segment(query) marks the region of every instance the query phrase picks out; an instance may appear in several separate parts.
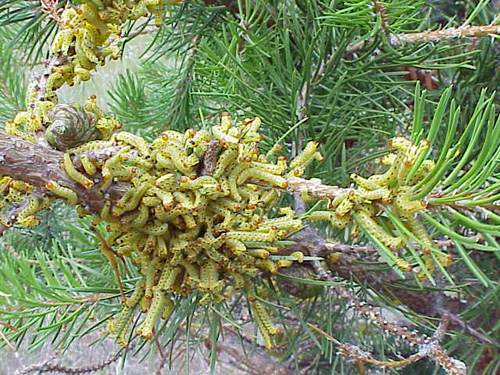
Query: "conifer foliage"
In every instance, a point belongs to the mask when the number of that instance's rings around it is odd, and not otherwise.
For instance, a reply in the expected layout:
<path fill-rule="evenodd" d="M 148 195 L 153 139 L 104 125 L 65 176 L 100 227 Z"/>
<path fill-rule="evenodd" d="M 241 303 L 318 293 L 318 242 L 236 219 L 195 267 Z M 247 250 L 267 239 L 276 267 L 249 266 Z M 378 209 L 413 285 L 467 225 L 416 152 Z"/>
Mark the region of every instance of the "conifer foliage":
<path fill-rule="evenodd" d="M 249 373 L 257 373 L 267 366 L 282 374 L 422 373 L 469 374 L 496 374 L 500 369 L 498 303 L 499 298 L 500 226 L 500 117 L 498 113 L 500 6 L 496 1 L 463 2 L 390 0 L 322 1 L 6 0 L 0 6 L 0 119 L 5 125 L 0 134 L 0 344 L 12 351 L 25 345 L 32 351 L 50 342 L 57 348 L 70 350 L 74 341 L 96 333 L 100 341 L 116 343 L 116 352 L 103 363 L 79 368 L 52 357 L 19 373 L 82 373 L 99 371 L 119 360 L 127 367 L 127 356 L 158 358 L 157 374 L 168 364 L 178 368 L 179 341 L 204 358 L 212 371 L 229 355 Z M 105 87 L 89 86 L 110 65 L 129 62 L 128 48 L 141 53 L 133 67 L 111 77 Z M 94 91 L 86 97 L 75 93 L 81 86 Z"/>

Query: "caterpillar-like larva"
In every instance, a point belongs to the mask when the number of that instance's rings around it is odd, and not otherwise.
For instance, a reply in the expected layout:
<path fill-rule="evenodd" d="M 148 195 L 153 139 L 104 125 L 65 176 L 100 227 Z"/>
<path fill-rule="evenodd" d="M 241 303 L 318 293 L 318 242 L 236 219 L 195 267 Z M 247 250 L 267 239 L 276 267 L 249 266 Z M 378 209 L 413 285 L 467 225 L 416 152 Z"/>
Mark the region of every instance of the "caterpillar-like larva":
<path fill-rule="evenodd" d="M 235 161 L 238 156 L 238 151 L 235 149 L 231 148 L 223 151 L 221 155 L 219 157 L 212 175 L 216 179 L 220 178 L 224 172 L 228 169 L 229 165 L 230 165 Z"/>
<path fill-rule="evenodd" d="M 239 175 L 237 180 L 237 184 L 240 185 L 248 179 L 253 178 L 265 181 L 275 186 L 282 188 L 285 188 L 289 185 L 286 179 L 280 176 L 274 175 L 270 173 L 264 171 L 257 168 L 249 168 L 244 171 Z"/>
<path fill-rule="evenodd" d="M 149 146 L 143 138 L 128 132 L 120 132 L 113 135 L 112 140 L 122 142 L 130 145 L 137 149 L 142 156 L 145 157 L 149 156 L 150 151 L 149 150 Z"/>
<path fill-rule="evenodd" d="M 395 181 L 398 176 L 401 167 L 405 160 L 405 156 L 403 152 L 399 152 L 396 157 L 394 161 L 389 168 L 384 174 L 380 175 L 374 175 L 368 178 L 369 182 L 381 186 L 379 187 L 384 187 L 390 184 Z"/>
<path fill-rule="evenodd" d="M 28 195 L 26 205 L 18 212 L 17 219 L 19 221 L 25 220 L 39 211 L 39 200 L 36 196 L 32 195 Z M 33 222 L 33 219 L 30 219 L 30 222 Z"/>
<path fill-rule="evenodd" d="M 144 291 L 142 283 L 144 282 L 140 281 L 136 283 L 136 285 L 134 291 L 130 297 L 125 300 L 124 304 L 130 308 L 132 308 L 136 306 L 140 301 L 144 295 Z"/>
<path fill-rule="evenodd" d="M 88 189 L 92 188 L 94 184 L 92 180 L 91 180 L 81 173 L 77 171 L 73 164 L 71 157 L 69 153 L 65 153 L 64 157 L 63 158 L 63 163 L 64 169 L 68 176 L 78 183 L 85 187 L 87 189 Z"/>
<path fill-rule="evenodd" d="M 173 289 L 176 285 L 176 281 L 178 277 L 182 272 L 182 268 L 178 267 L 172 267 L 169 265 L 165 264 L 159 280 L 157 284 L 153 289 L 156 290 L 156 289 L 164 291 Z"/>
<path fill-rule="evenodd" d="M 151 339 L 153 336 L 153 330 L 154 326 L 160 317 L 161 317 L 166 306 L 167 298 L 162 290 L 155 290 L 151 305 L 147 313 L 146 317 L 137 330 L 137 334 L 138 334 L 147 339 Z"/>
<path fill-rule="evenodd" d="M 226 233 L 226 239 L 233 239 L 243 241 L 266 242 L 272 242 L 276 240 L 277 236 L 277 230 L 271 228 L 267 233 L 261 232 L 256 232 L 234 231 L 230 231 Z"/>
<path fill-rule="evenodd" d="M 385 229 L 377 223 L 375 219 L 365 210 L 360 208 L 356 210 L 356 215 L 357 215 L 360 226 L 365 229 L 368 233 L 380 241 L 385 245 L 391 248 L 397 248 L 402 246 L 403 242 L 402 238 L 398 237 L 394 237 L 385 231 Z"/>
<path fill-rule="evenodd" d="M 72 205 L 76 205 L 78 201 L 78 197 L 76 193 L 72 190 L 68 188 L 62 186 L 57 183 L 56 181 L 50 180 L 46 185 L 45 187 L 50 191 L 56 195 L 58 196 L 66 199 L 68 204 Z"/>
<path fill-rule="evenodd" d="M 405 191 L 403 190 L 396 195 L 394 199 L 394 207 L 399 215 L 403 217 L 408 217 L 421 210 L 427 207 L 427 203 L 423 200 L 416 200 L 412 201 L 411 199 L 412 195 L 412 191 Z"/>

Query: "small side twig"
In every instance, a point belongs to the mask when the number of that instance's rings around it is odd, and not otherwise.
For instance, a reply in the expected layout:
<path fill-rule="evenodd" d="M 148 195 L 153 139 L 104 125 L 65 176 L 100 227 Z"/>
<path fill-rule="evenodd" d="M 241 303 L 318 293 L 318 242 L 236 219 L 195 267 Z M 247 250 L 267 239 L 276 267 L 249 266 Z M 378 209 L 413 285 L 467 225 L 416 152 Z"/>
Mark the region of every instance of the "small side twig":
<path fill-rule="evenodd" d="M 117 353 L 113 355 L 109 358 L 101 363 L 93 365 L 82 367 L 70 367 L 59 364 L 54 362 L 58 355 L 53 355 L 48 359 L 41 363 L 29 366 L 17 371 L 14 375 L 24 375 L 32 373 L 37 372 L 37 374 L 52 373 L 67 374 L 74 375 L 87 374 L 95 372 L 103 369 L 109 366 L 115 362 L 119 359 L 125 354 L 126 350 Z"/>

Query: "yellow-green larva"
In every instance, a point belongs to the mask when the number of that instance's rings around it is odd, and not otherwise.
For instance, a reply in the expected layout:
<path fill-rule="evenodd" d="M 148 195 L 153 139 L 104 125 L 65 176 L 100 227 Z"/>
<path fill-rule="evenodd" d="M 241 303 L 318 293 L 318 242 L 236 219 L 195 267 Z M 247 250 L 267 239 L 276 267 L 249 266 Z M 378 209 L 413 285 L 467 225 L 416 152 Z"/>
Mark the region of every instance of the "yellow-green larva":
<path fill-rule="evenodd" d="M 404 153 L 400 152 L 397 155 L 394 161 L 389 168 L 384 174 L 380 175 L 374 175 L 368 178 L 368 182 L 379 185 L 381 187 L 387 186 L 397 179 L 400 169 L 405 159 Z"/>
<path fill-rule="evenodd" d="M 298 167 L 300 167 L 304 165 L 307 161 L 309 159 L 314 155 L 317 150 L 317 143 L 312 141 L 307 143 L 306 147 L 292 160 L 289 166 L 289 169 L 292 170 Z"/>
<path fill-rule="evenodd" d="M 398 237 L 394 237 L 385 231 L 385 229 L 376 222 L 367 211 L 360 209 L 356 211 L 360 226 L 366 230 L 370 234 L 376 238 L 384 244 L 389 247 L 394 248 L 400 247 L 403 243 L 402 238 Z"/>
<path fill-rule="evenodd" d="M 127 298 L 124 304 L 130 308 L 132 308 L 138 304 L 142 298 L 144 294 L 144 291 L 142 287 L 141 282 L 137 282 L 136 286 L 133 293 L 132 294 L 129 298 Z"/>
<path fill-rule="evenodd" d="M 56 181 L 51 180 L 46 184 L 46 188 L 53 193 L 58 196 L 66 199 L 69 205 L 75 205 L 78 201 L 78 197 L 76 193 L 72 190 L 68 188 L 62 186 L 57 183 Z"/>
<path fill-rule="evenodd" d="M 138 214 L 134 219 L 130 221 L 130 226 L 134 228 L 140 228 L 146 225 L 147 222 L 149 218 L 149 209 L 147 206 L 143 205 L 139 205 L 138 209 Z"/>
<path fill-rule="evenodd" d="M 91 141 L 84 144 L 75 148 L 69 149 L 67 152 L 70 154 L 81 154 L 81 153 L 89 151 L 108 147 L 112 146 L 113 143 L 110 141 L 95 140 L 97 141 Z"/>
<path fill-rule="evenodd" d="M 238 202 L 243 200 L 243 199 L 240 193 L 239 193 L 237 181 L 239 174 L 249 167 L 250 166 L 247 163 L 243 164 L 239 164 L 234 167 L 231 171 L 228 176 L 228 183 L 231 196 Z"/>
<path fill-rule="evenodd" d="M 144 226 L 144 227 L 140 228 L 140 230 L 147 234 L 158 236 L 159 236 L 163 235 L 167 233 L 169 227 L 169 223 L 155 222 L 154 224 Z"/>
<path fill-rule="evenodd" d="M 114 133 L 113 138 L 115 141 L 119 141 L 130 145 L 137 149 L 143 157 L 149 156 L 149 147 L 143 138 L 131 133 L 125 132 Z"/>
<path fill-rule="evenodd" d="M 166 298 L 164 292 L 160 290 L 155 290 L 152 302 L 147 314 L 146 317 L 137 330 L 137 334 L 138 334 L 147 339 L 151 339 L 153 336 L 153 328 L 157 321 L 161 317 L 166 304 Z"/>
<path fill-rule="evenodd" d="M 213 178 L 218 179 L 225 172 L 229 165 L 235 161 L 238 156 L 238 152 L 236 149 L 230 148 L 232 149 L 227 149 L 223 151 L 221 155 L 219 157 L 215 168 L 213 174 Z"/>
<path fill-rule="evenodd" d="M 179 267 L 172 267 L 168 265 L 165 265 L 159 280 L 155 288 L 159 290 L 168 290 L 172 289 L 175 285 L 176 280 L 178 276 L 182 273 L 182 269 Z"/>
<path fill-rule="evenodd" d="M 412 201 L 411 198 L 412 194 L 410 191 L 402 192 L 398 193 L 394 199 L 394 207 L 401 216 L 406 217 L 424 209 L 427 206 L 425 201 L 421 200 L 416 200 Z"/>
<path fill-rule="evenodd" d="M 280 176 L 272 174 L 256 168 L 249 168 L 244 171 L 238 176 L 237 183 L 240 185 L 248 179 L 251 178 L 259 179 L 281 188 L 285 188 L 289 185 L 286 179 Z"/>
<path fill-rule="evenodd" d="M 91 162 L 89 156 L 85 154 L 83 154 L 79 156 L 80 160 L 80 161 L 86 173 L 91 176 L 95 174 L 97 170 L 95 165 Z"/>
<path fill-rule="evenodd" d="M 276 335 L 280 332 L 279 331 L 273 324 L 269 315 L 267 311 L 261 302 L 257 300 L 253 301 L 251 305 L 256 316 L 262 325 L 262 326 L 266 328 L 270 335 Z"/>
<path fill-rule="evenodd" d="M 21 209 L 18 213 L 17 220 L 22 220 L 27 218 L 37 213 L 39 209 L 39 201 L 37 197 L 33 195 L 31 195 L 27 197 L 27 201 L 25 207 Z"/>
<path fill-rule="evenodd" d="M 132 191 L 132 195 L 127 199 L 122 208 L 115 211 L 120 214 L 133 210 L 138 206 L 144 194 L 151 188 L 151 184 L 148 182 L 144 182 L 136 188 L 129 189 Z"/>
<path fill-rule="evenodd" d="M 31 216 L 27 216 L 20 219 L 18 217 L 17 222 L 21 227 L 31 227 L 39 225 L 41 221 L 36 217 L 32 215 Z"/>

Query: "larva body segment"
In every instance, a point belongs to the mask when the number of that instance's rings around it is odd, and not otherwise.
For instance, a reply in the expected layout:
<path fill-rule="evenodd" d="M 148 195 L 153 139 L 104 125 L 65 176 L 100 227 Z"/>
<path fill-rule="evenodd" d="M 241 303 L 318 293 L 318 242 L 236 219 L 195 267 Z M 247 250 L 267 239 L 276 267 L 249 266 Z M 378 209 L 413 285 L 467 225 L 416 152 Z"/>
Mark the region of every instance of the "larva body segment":
<path fill-rule="evenodd" d="M 317 142 L 310 141 L 306 146 L 291 162 L 289 166 L 292 174 L 297 169 L 303 170 L 309 164 L 314 160 L 320 161 L 324 159 L 318 151 L 317 153 Z"/>
<path fill-rule="evenodd" d="M 159 189 L 155 187 L 153 187 L 149 189 L 150 192 L 154 194 L 161 200 L 162 204 L 165 209 L 170 210 L 173 206 L 174 201 L 174 197 L 172 193 L 170 192 L 166 192 L 163 190 Z"/>
<path fill-rule="evenodd" d="M 244 171 L 239 175 L 237 180 L 237 184 L 240 185 L 248 179 L 251 178 L 259 179 L 281 188 L 285 188 L 289 185 L 285 178 L 278 176 L 272 174 L 256 168 L 249 168 Z"/>
<path fill-rule="evenodd" d="M 114 155 L 107 159 L 104 163 L 101 170 L 102 177 L 105 181 L 106 180 L 110 179 L 112 176 L 112 168 L 116 167 L 120 162 L 120 155 L 122 154 L 130 151 L 130 147 L 126 146 L 119 151 Z"/>
<path fill-rule="evenodd" d="M 236 255 L 242 254 L 246 251 L 246 247 L 244 243 L 238 240 L 234 239 L 227 239 L 225 242 L 226 247 L 230 249 L 230 251 Z"/>
<path fill-rule="evenodd" d="M 39 210 L 39 201 L 37 197 L 33 195 L 31 195 L 27 197 L 27 201 L 25 207 L 21 209 L 18 213 L 17 220 L 19 221 L 25 219 L 26 219 L 32 215 L 36 214 Z M 32 218 L 31 221 L 33 220 Z"/>
<path fill-rule="evenodd" d="M 21 219 L 17 219 L 17 223 L 22 227 L 31 227 L 39 225 L 41 221 L 37 218 L 35 216 L 31 215 L 32 216 L 27 216 Z"/>
<path fill-rule="evenodd" d="M 197 265 L 193 263 L 189 263 L 188 261 L 184 260 L 183 260 L 179 263 L 185 270 L 187 275 L 192 279 L 196 281 L 200 281 L 200 269 Z"/>
<path fill-rule="evenodd" d="M 173 289 L 176 283 L 176 280 L 181 273 L 182 273 L 182 269 L 179 267 L 172 267 L 169 265 L 165 264 L 161 275 L 157 285 L 156 284 L 155 289 L 162 290 L 169 290 Z"/>
<path fill-rule="evenodd" d="M 239 192 L 238 187 L 237 180 L 241 172 L 242 172 L 248 168 L 249 168 L 249 166 L 246 162 L 245 164 L 239 164 L 234 167 L 231 171 L 228 176 L 228 183 L 230 191 L 230 193 L 233 199 L 239 202 L 243 200 L 242 196 Z"/>
<path fill-rule="evenodd" d="M 146 298 L 151 298 L 153 293 L 153 287 L 155 284 L 156 280 L 156 275 L 159 268 L 160 262 L 158 258 L 154 258 L 149 264 L 146 271 L 145 288 L 145 294 L 144 294 Z"/>
<path fill-rule="evenodd" d="M 153 336 L 153 329 L 156 323 L 162 314 L 166 304 L 166 298 L 164 292 L 160 290 L 155 290 L 152 302 L 145 319 L 138 328 L 137 333 L 138 334 L 147 339 L 151 339 Z"/>
<path fill-rule="evenodd" d="M 126 200 L 121 209 L 114 211 L 120 214 L 136 209 L 139 204 L 144 194 L 151 188 L 151 184 L 148 182 L 144 182 L 139 185 L 137 189 L 133 189 L 128 190 L 132 192 L 131 196 Z"/>
<path fill-rule="evenodd" d="M 287 167 L 286 163 L 286 159 L 283 157 L 279 157 L 277 163 L 278 164 L 275 164 L 259 162 L 252 161 L 251 164 L 252 167 L 271 174 L 276 175 L 282 175 L 285 171 Z"/>
<path fill-rule="evenodd" d="M 270 189 L 266 191 L 260 196 L 259 203 L 264 209 L 267 209 L 273 206 L 276 202 L 280 196 L 279 192 L 278 192 L 274 189 Z"/>
<path fill-rule="evenodd" d="M 379 188 L 375 190 L 369 191 L 365 189 L 361 188 L 360 187 L 357 191 L 357 195 L 358 193 L 362 199 L 371 201 L 376 200 L 386 200 L 390 197 L 390 193 L 391 194 L 389 190 L 385 188 Z"/>
<path fill-rule="evenodd" d="M 77 55 L 86 58 L 91 62 L 95 64 L 99 64 L 100 60 L 93 49 L 93 44 L 90 39 L 88 30 L 82 27 L 75 30 L 74 33 L 76 40 L 75 47 Z"/>
<path fill-rule="evenodd" d="M 181 210 L 192 210 L 194 207 L 194 200 L 189 197 L 186 193 L 176 191 L 172 194 L 174 198 L 181 206 Z"/>
<path fill-rule="evenodd" d="M 273 336 L 278 334 L 279 330 L 273 324 L 269 315 L 267 311 L 261 302 L 256 300 L 250 304 L 262 328 L 264 328 L 269 334 Z"/>
<path fill-rule="evenodd" d="M 376 222 L 367 211 L 360 209 L 356 211 L 356 213 L 359 220 L 359 224 L 371 235 L 375 237 L 385 245 L 392 248 L 396 248 L 402 246 L 403 240 L 399 237 L 394 237 L 385 231 L 385 229 Z"/>
<path fill-rule="evenodd" d="M 192 166 L 187 163 L 187 155 L 183 148 L 177 146 L 170 141 L 167 144 L 159 154 L 163 154 L 170 160 L 174 167 L 168 169 L 176 169 L 182 173 L 187 176 L 192 176 L 195 174 Z"/>
<path fill-rule="evenodd" d="M 116 337 L 120 344 L 120 345 L 125 346 L 127 345 L 126 341 L 124 337 L 126 333 L 128 326 L 130 325 L 133 314 L 133 310 L 128 306 L 124 306 L 119 316 L 118 320 L 116 324 L 113 328 L 113 332 L 112 337 Z"/>
<path fill-rule="evenodd" d="M 81 154 L 83 155 L 80 155 L 80 161 L 86 173 L 91 176 L 95 174 L 97 171 L 97 169 L 95 165 L 91 162 L 89 157 L 85 154 Z"/>
<path fill-rule="evenodd" d="M 425 178 L 435 167 L 435 162 L 432 160 L 425 160 L 422 164 L 417 171 L 417 172 L 413 178 L 408 182 L 408 185 L 412 186 L 416 184 Z"/>
<path fill-rule="evenodd" d="M 144 157 L 149 156 L 149 147 L 143 138 L 131 133 L 125 132 L 120 132 L 113 135 L 113 140 L 122 142 L 128 144 L 132 146 L 139 151 L 140 154 Z"/>
<path fill-rule="evenodd" d="M 337 216 L 342 217 L 350 212 L 354 207 L 354 203 L 351 196 L 349 195 L 342 200 L 341 201 L 335 209 L 335 214 L 336 212 Z"/>
<path fill-rule="evenodd" d="M 162 314 L 162 319 L 167 320 L 174 309 L 175 308 L 175 304 L 173 300 L 169 297 L 166 297 L 165 302 L 165 307 Z"/>
<path fill-rule="evenodd" d="M 312 221 L 319 220 L 325 221 L 329 221 L 331 216 L 334 214 L 332 211 L 315 211 L 311 213 L 306 217 L 306 220 Z"/>
<path fill-rule="evenodd" d="M 64 187 L 60 185 L 56 182 L 52 180 L 51 180 L 46 184 L 46 188 L 50 191 L 56 195 L 66 199 L 68 204 L 72 205 L 76 205 L 78 201 L 78 197 L 76 193 L 72 190 L 68 188 Z"/>
<path fill-rule="evenodd" d="M 197 223 L 192 214 L 187 213 L 182 215 L 181 215 L 185 223 L 185 225 L 188 230 L 192 230 L 197 227 Z"/>
<path fill-rule="evenodd" d="M 398 149 L 402 151 L 407 151 L 412 146 L 412 142 L 403 137 L 397 137 L 390 139 L 388 142 L 388 147 Z"/>
<path fill-rule="evenodd" d="M 110 141 L 97 140 L 95 141 L 91 141 L 84 144 L 75 148 L 73 148 L 66 151 L 70 154 L 80 154 L 89 151 L 108 147 L 112 146 L 112 142 Z"/>
<path fill-rule="evenodd" d="M 405 159 L 404 153 L 400 152 L 397 155 L 394 161 L 389 168 L 384 174 L 380 175 L 375 175 L 368 178 L 368 182 L 376 184 L 380 186 L 380 187 L 384 187 L 390 184 L 396 180 L 398 176 L 401 167 Z"/>
<path fill-rule="evenodd" d="M 226 172 L 226 170 L 230 164 L 231 164 L 235 161 L 238 156 L 238 151 L 235 149 L 231 148 L 223 151 L 221 155 L 219 157 L 214 170 L 213 175 L 214 179 L 219 179 L 224 172 Z"/>
<path fill-rule="evenodd" d="M 144 227 L 146 224 L 149 218 L 149 209 L 147 206 L 143 205 L 139 205 L 138 209 L 138 215 L 133 219 L 129 223 L 131 227 L 136 228 Z"/>
<path fill-rule="evenodd" d="M 426 201 L 420 200 L 416 200 L 412 201 L 411 199 L 412 193 L 409 191 L 404 191 L 397 194 L 394 199 L 394 206 L 400 216 L 404 217 L 408 217 L 421 210 L 427 207 Z"/>
<path fill-rule="evenodd" d="M 181 180 L 181 186 L 186 184 L 188 188 L 192 190 L 197 190 L 201 188 L 202 188 L 209 191 L 212 190 L 213 192 L 218 185 L 217 181 L 214 177 L 210 176 L 200 176 L 193 180 L 186 178 Z"/>
<path fill-rule="evenodd" d="M 250 249 L 245 253 L 256 258 L 265 259 L 269 258 L 270 254 L 269 251 L 268 251 L 264 249 Z"/>
<path fill-rule="evenodd" d="M 277 234 L 276 230 L 271 229 L 268 233 L 258 232 L 232 231 L 226 232 L 226 239 L 233 239 L 242 241 L 265 242 L 272 242 L 276 240 Z"/>
<path fill-rule="evenodd" d="M 278 273 L 278 267 L 277 263 L 269 259 L 260 259 L 256 258 L 254 262 L 255 266 L 274 275 Z"/>
<path fill-rule="evenodd" d="M 141 231 L 147 234 L 158 236 L 164 235 L 168 232 L 169 225 L 168 223 L 156 222 L 155 224 L 147 225 L 141 228 Z"/>
<path fill-rule="evenodd" d="M 125 304 L 127 307 L 132 308 L 136 306 L 140 301 L 144 295 L 144 291 L 142 286 L 142 282 L 137 282 L 134 291 L 130 297 L 126 299 Z"/>
<path fill-rule="evenodd" d="M 142 204 L 148 207 L 154 207 L 158 205 L 161 205 L 161 200 L 157 197 L 146 196 L 142 198 Z"/>

